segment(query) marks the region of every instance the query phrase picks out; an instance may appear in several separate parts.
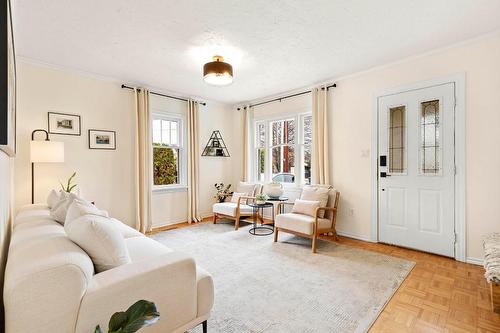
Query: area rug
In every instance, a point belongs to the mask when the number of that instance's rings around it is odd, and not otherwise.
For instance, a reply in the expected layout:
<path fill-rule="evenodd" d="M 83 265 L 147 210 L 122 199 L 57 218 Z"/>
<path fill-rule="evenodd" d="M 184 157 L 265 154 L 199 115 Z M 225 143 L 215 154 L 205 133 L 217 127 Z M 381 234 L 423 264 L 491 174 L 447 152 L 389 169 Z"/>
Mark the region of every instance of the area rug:
<path fill-rule="evenodd" d="M 208 331 L 215 333 L 250 333 L 271 332 L 282 333 L 299 332 L 303 333 L 330 332 L 366 332 L 414 266 L 414 262 L 327 241 L 318 241 L 317 254 L 311 254 L 310 240 L 283 233 L 279 233 L 279 243 L 273 243 L 273 236 L 256 236 L 248 234 L 249 225 L 234 231 L 234 224 L 222 223 L 204 223 L 163 232 L 150 236 L 168 247 L 193 255 L 197 263 L 212 274 L 215 287 L 215 302 L 212 315 L 208 322 Z M 201 332 L 201 327 L 196 327 L 191 333 Z"/>

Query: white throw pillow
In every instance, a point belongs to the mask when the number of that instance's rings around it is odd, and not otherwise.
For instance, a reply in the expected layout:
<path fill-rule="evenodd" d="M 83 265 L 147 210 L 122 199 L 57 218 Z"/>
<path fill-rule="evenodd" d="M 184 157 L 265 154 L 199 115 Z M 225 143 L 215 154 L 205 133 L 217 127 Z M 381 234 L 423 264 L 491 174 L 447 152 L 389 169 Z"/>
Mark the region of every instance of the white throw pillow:
<path fill-rule="evenodd" d="M 321 206 L 320 205 L 320 201 L 314 201 L 297 199 L 296 201 L 295 199 L 294 205 L 292 209 L 292 213 L 294 213 L 306 215 L 314 217 L 316 216 L 316 209 Z"/>
<path fill-rule="evenodd" d="M 56 221 L 64 225 L 66 219 L 67 211 L 72 202 L 79 197 L 75 194 L 62 191 L 61 194 L 59 202 L 55 204 L 52 208 L 50 212 L 51 217 Z"/>
<path fill-rule="evenodd" d="M 47 205 L 49 208 L 50 209 L 60 201 L 62 191 L 59 191 L 59 192 L 53 189 L 53 190 L 50 191 L 48 196 L 47 199 Z"/>
<path fill-rule="evenodd" d="M 94 215 L 84 215 L 65 224 L 64 228 L 69 238 L 84 250 L 89 256 L 93 262 L 97 273 L 132 262 L 131 261 L 122 233 L 114 223 L 110 223 L 110 219 L 106 217 Z"/>
<path fill-rule="evenodd" d="M 106 217 L 109 217 L 107 212 L 103 210 L 99 210 L 95 205 L 85 200 L 80 198 L 73 200 L 68 209 L 66 214 L 65 223 L 72 221 L 84 215 L 94 215 Z"/>
<path fill-rule="evenodd" d="M 237 193 L 246 193 L 247 196 L 252 196 L 252 198 L 255 194 L 256 184 L 252 183 L 240 182 L 237 188 Z"/>
<path fill-rule="evenodd" d="M 320 207 L 326 207 L 328 203 L 329 194 L 330 190 L 328 187 L 310 186 L 304 186 L 300 199 L 303 200 L 315 201 L 319 201 L 320 203 Z M 323 218 L 325 214 L 324 210 L 323 210 L 319 212 L 319 218 Z"/>
<path fill-rule="evenodd" d="M 248 196 L 248 193 L 234 192 L 233 193 L 231 198 L 231 202 L 233 203 L 237 203 L 239 198 L 242 197 Z M 246 203 L 246 199 L 242 199 L 240 202 L 241 204 L 245 204 Z"/>

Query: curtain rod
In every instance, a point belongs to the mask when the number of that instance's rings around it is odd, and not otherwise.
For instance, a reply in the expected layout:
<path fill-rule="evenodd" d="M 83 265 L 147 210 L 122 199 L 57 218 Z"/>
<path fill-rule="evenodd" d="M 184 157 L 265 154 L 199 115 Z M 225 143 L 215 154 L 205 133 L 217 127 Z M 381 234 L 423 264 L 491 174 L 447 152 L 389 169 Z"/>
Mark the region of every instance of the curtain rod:
<path fill-rule="evenodd" d="M 177 97 L 159 93 L 154 92 L 150 92 L 150 94 L 169 98 L 187 102 L 188 100 L 189 99 Z M 133 90 L 134 90 L 134 88 L 129 86 L 127 86 L 124 84 L 122 84 L 121 87 L 122 88 Z M 204 106 L 206 106 L 206 102 L 196 101 L 200 104 Z M 139 87 L 138 90 L 140 91 Z"/>
<path fill-rule="evenodd" d="M 248 106 L 249 108 L 258 106 L 278 101 L 281 102 L 282 100 L 298 96 L 310 93 L 313 91 L 311 90 L 307 90 L 309 91 L 306 91 L 289 95 L 258 103 L 254 104 Z M 335 88 L 336 86 L 335 82 L 334 84 L 328 86 L 327 85 L 326 90 L 329 90 L 331 88 Z M 244 106 L 246 107 L 238 108 L 237 109 L 238 111 L 242 109 L 246 109 L 248 107 Z M 326 88 L 322 86 L 321 90 L 323 90 Z"/>

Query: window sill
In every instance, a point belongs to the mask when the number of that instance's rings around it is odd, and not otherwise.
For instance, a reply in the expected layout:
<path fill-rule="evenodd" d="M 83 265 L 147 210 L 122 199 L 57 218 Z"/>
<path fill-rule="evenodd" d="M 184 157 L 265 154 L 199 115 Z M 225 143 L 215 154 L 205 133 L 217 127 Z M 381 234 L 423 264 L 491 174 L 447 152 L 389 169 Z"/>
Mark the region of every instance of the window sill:
<path fill-rule="evenodd" d="M 169 186 L 161 186 L 153 187 L 153 191 L 152 189 L 153 194 L 158 193 L 158 194 L 162 193 L 177 192 L 186 192 L 188 188 L 186 185 L 171 185 Z"/>

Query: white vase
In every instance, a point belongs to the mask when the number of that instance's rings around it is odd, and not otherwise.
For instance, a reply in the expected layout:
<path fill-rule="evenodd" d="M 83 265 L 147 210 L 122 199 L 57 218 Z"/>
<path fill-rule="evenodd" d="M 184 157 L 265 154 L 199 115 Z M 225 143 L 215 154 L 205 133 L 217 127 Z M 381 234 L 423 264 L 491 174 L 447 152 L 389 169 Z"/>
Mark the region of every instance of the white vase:
<path fill-rule="evenodd" d="M 282 185 L 283 184 L 274 182 L 275 183 L 270 183 L 266 185 L 265 194 L 269 196 L 271 198 L 279 198 L 283 193 Z"/>
<path fill-rule="evenodd" d="M 264 200 L 256 200 L 256 204 L 258 205 L 262 205 L 266 203 L 266 201 Z"/>

